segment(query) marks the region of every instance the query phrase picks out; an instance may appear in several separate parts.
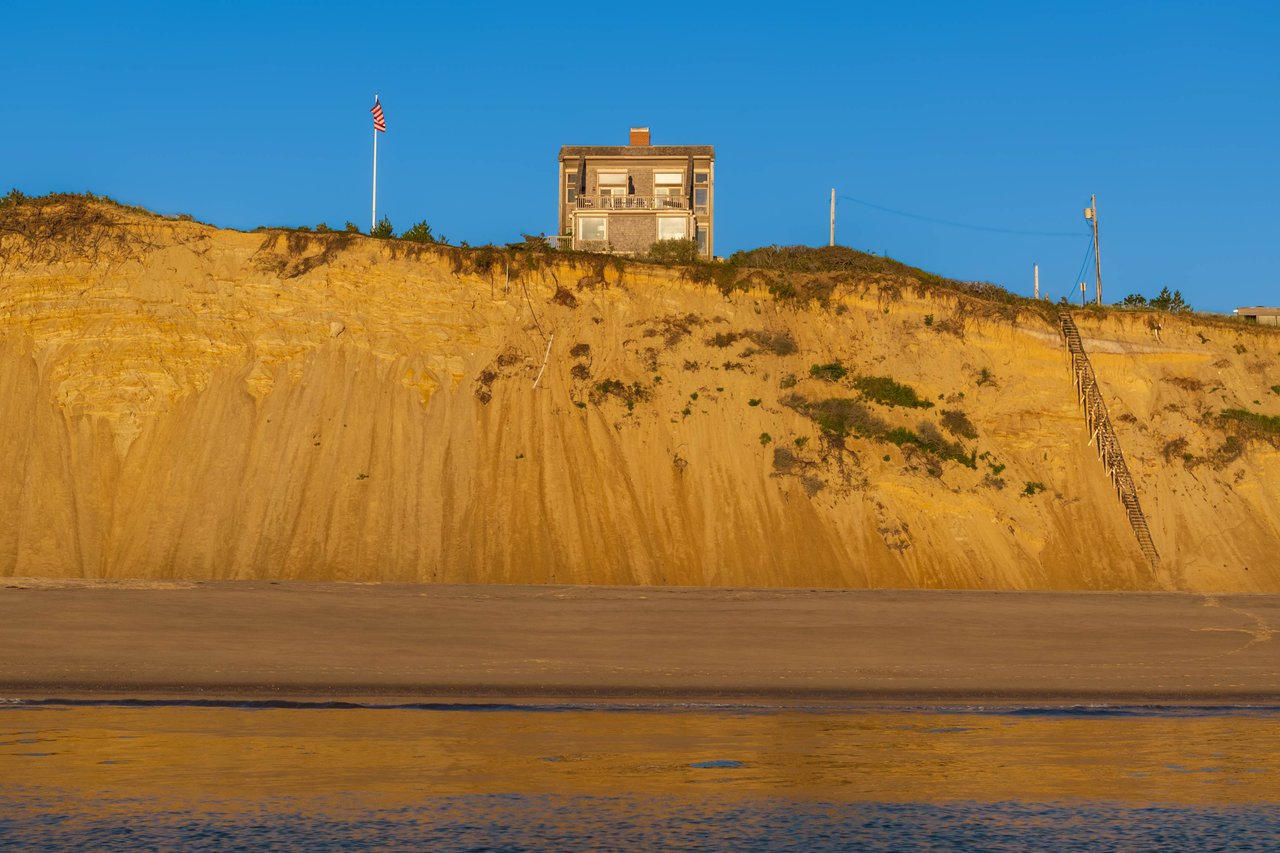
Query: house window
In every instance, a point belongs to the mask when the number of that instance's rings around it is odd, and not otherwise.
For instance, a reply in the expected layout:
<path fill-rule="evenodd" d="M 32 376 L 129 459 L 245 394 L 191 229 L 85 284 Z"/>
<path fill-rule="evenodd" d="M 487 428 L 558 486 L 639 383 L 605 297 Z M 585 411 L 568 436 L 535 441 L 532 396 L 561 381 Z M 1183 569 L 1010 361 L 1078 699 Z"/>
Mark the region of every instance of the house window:
<path fill-rule="evenodd" d="M 614 172 L 601 172 L 597 173 L 597 181 L 599 196 L 626 196 L 628 187 L 628 177 L 626 171 Z"/>
<path fill-rule="evenodd" d="M 566 203 L 572 205 L 576 202 L 578 186 L 578 173 L 575 171 L 566 172 Z"/>
<path fill-rule="evenodd" d="M 654 196 L 659 207 L 672 207 L 681 208 L 685 205 L 679 202 L 683 195 L 683 173 L 678 171 L 672 172 L 659 172 L 654 173 Z"/>
<path fill-rule="evenodd" d="M 705 171 L 696 171 L 694 177 L 694 184 L 709 184 L 709 173 Z"/>
<path fill-rule="evenodd" d="M 658 229 L 658 240 L 683 240 L 688 238 L 688 220 L 684 217 L 657 217 Z"/>
<path fill-rule="evenodd" d="M 704 226 L 700 226 L 696 228 L 696 240 L 698 253 L 705 255 L 708 249 L 708 229 Z"/>
<path fill-rule="evenodd" d="M 708 213 L 709 188 L 703 186 L 694 186 L 694 206 L 695 212 L 702 213 Z"/>
<path fill-rule="evenodd" d="M 607 237 L 607 217 L 601 216 L 579 216 L 577 220 L 577 238 L 581 241 L 605 241 Z"/>

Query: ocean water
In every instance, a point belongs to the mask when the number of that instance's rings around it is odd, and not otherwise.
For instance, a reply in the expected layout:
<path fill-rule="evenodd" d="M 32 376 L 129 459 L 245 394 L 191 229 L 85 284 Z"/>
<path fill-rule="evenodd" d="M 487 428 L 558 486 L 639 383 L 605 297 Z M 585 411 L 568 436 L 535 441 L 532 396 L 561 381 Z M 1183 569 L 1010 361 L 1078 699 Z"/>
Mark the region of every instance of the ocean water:
<path fill-rule="evenodd" d="M 607 704 L 525 706 L 420 704 L 9 701 L 0 701 L 0 850 L 435 850 L 484 851 L 638 850 L 1280 850 L 1280 708 L 1047 707 L 864 707 Z"/>

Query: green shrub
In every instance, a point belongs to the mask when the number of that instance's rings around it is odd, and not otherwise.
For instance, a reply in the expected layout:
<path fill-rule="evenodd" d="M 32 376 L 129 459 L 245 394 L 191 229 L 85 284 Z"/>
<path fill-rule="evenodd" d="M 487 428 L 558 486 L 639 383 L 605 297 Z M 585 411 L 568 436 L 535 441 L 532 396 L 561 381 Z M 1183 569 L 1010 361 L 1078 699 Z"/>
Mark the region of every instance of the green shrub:
<path fill-rule="evenodd" d="M 350 221 L 346 221 L 344 228 L 345 233 L 361 233 L 359 227 L 354 223 Z"/>
<path fill-rule="evenodd" d="M 751 407 L 757 407 L 762 403 L 761 399 L 757 398 L 753 398 L 748 401 L 748 405 Z"/>
<path fill-rule="evenodd" d="M 1046 490 L 1046 486 L 1042 483 L 1037 481 L 1025 481 L 1024 489 L 1021 494 L 1028 497 L 1035 495 Z"/>
<path fill-rule="evenodd" d="M 674 240 L 661 240 L 651 244 L 645 255 L 645 259 L 656 263 L 671 264 L 692 264 L 700 258 L 695 240 Z"/>
<path fill-rule="evenodd" d="M 1269 436 L 1280 436 L 1280 416 L 1270 416 L 1241 409 L 1229 409 L 1223 411 L 1219 417 L 1222 421 L 1235 424 L 1242 429 L 1246 437 Z"/>
<path fill-rule="evenodd" d="M 847 398 L 833 398 L 815 401 L 808 401 L 793 395 L 782 402 L 799 410 L 816 423 L 825 435 L 842 439 L 851 435 L 866 437 L 879 437 L 889 430 L 887 423 L 873 413 L 859 401 Z"/>
<path fill-rule="evenodd" d="M 772 440 L 771 435 L 767 432 L 762 432 L 759 437 L 760 444 L 763 446 L 767 446 Z"/>
<path fill-rule="evenodd" d="M 393 237 L 394 231 L 392 224 L 388 217 L 384 216 L 370 232 L 370 236 L 382 239 L 388 239 Z"/>
<path fill-rule="evenodd" d="M 912 408 L 933 408 L 933 401 L 922 399 L 912 387 L 897 382 L 890 377 L 863 377 L 855 378 L 853 384 L 868 400 L 891 407 L 900 406 Z"/>
<path fill-rule="evenodd" d="M 812 365 L 810 369 L 810 376 L 830 382 L 838 382 L 848 374 L 847 370 L 840 362 L 836 361 L 821 365 L 817 364 Z"/>

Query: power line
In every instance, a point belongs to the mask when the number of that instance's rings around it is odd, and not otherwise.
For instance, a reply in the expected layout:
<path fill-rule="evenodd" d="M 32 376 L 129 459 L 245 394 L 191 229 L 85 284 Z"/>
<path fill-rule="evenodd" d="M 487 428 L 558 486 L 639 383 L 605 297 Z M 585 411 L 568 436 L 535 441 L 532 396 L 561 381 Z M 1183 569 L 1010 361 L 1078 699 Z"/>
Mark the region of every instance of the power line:
<path fill-rule="evenodd" d="M 1079 272 L 1071 284 L 1065 297 L 1069 301 L 1075 289 L 1083 279 L 1084 272 L 1093 253 L 1094 247 L 1092 240 L 1091 234 Z"/>
<path fill-rule="evenodd" d="M 988 232 L 1018 235 L 1063 238 L 1080 236 L 1078 232 L 1057 232 L 1011 229 L 971 224 L 936 218 L 885 207 L 874 203 L 844 195 L 839 195 L 840 199 L 848 201 L 871 208 L 896 215 L 937 224 L 948 226 Z"/>

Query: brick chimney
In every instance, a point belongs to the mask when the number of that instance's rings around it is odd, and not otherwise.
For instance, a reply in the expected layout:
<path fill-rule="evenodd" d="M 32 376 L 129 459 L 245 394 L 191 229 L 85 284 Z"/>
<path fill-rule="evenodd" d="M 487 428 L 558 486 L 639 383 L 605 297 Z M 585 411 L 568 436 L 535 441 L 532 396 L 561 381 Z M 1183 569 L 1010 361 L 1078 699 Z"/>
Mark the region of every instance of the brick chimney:
<path fill-rule="evenodd" d="M 629 146 L 650 146 L 650 129 L 647 127 L 632 127 L 630 130 L 630 137 Z"/>

